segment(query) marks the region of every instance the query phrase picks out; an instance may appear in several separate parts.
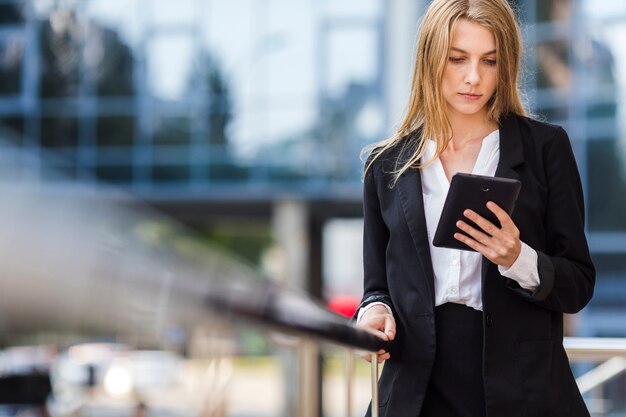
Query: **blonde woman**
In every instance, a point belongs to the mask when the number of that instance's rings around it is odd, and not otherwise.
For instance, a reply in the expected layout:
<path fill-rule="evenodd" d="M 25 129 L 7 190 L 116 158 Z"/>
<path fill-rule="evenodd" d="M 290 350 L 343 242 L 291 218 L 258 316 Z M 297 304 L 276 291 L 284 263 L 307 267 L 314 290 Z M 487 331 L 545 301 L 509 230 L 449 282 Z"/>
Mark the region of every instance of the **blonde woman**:
<path fill-rule="evenodd" d="M 596 276 L 584 233 L 584 206 L 579 174 L 567 134 L 562 128 L 527 118 L 517 85 L 521 51 L 521 34 L 513 11 L 506 0 L 434 0 L 425 14 L 420 31 L 412 88 L 405 118 L 395 136 L 371 147 L 364 175 L 364 297 L 358 312 L 357 325 L 393 342 L 390 352 L 381 352 L 380 360 L 386 360 L 379 383 L 379 415 L 389 417 L 522 417 L 589 416 L 570 369 L 563 345 L 563 313 L 574 313 L 585 307 L 592 295 Z M 519 179 L 523 185 L 512 217 L 491 202 L 487 207 L 500 219 L 500 228 L 467 209 L 465 214 L 478 228 L 459 220 L 457 238 L 475 251 L 463 251 L 434 247 L 431 242 L 453 174 L 459 172 Z"/>

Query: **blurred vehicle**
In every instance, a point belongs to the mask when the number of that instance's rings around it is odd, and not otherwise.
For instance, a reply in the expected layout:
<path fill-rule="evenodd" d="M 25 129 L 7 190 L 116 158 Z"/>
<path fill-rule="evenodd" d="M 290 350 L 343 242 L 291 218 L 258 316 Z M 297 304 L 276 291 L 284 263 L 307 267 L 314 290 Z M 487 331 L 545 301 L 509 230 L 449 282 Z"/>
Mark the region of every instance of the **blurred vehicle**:
<path fill-rule="evenodd" d="M 177 353 L 166 351 L 134 350 L 124 344 L 108 343 L 86 343 L 72 346 L 58 356 L 50 371 L 54 396 L 49 405 L 51 414 L 55 416 L 84 415 L 128 416 L 137 415 L 165 415 L 172 416 L 192 414 L 191 410 L 183 408 L 185 404 L 190 404 L 185 399 L 188 390 L 185 381 L 185 362 Z"/>
<path fill-rule="evenodd" d="M 51 393 L 50 368 L 57 351 L 51 346 L 14 346 L 0 352 L 0 417 L 9 416 L 21 416 L 48 417 L 47 402 Z"/>

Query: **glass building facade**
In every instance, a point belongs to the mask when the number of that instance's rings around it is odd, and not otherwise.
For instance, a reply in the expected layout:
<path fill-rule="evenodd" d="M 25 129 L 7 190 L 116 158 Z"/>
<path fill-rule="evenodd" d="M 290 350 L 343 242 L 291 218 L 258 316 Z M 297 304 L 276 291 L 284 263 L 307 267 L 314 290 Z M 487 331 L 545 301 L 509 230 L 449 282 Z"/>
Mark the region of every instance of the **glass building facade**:
<path fill-rule="evenodd" d="M 214 199 L 242 194 L 267 198 L 289 189 L 306 198 L 346 196 L 359 199 L 361 163 L 358 152 L 365 145 L 389 135 L 402 105 L 392 91 L 395 77 L 407 80 L 410 68 L 392 68 L 398 53 L 409 56 L 413 51 L 389 48 L 398 29 L 412 37 L 424 3 L 394 0 L 340 1 L 287 0 L 186 1 L 144 0 L 25 1 L 0 0 L 0 169 L 7 181 L 36 177 L 47 183 L 75 181 L 96 185 L 112 183 L 140 194 L 147 190 L 166 197 L 171 191 L 182 197 L 199 193 Z M 530 109 L 535 116 L 565 126 L 573 143 L 586 192 L 588 233 L 600 274 L 596 304 L 622 308 L 626 294 L 626 208 L 626 134 L 623 127 L 626 93 L 626 55 L 620 45 L 626 34 L 626 5 L 621 2 L 593 2 L 589 0 L 520 0 L 514 3 L 524 24 L 526 46 L 524 83 Z M 390 9 L 403 7 L 416 15 L 400 27 Z M 626 327 L 607 317 L 591 328 L 616 327 L 626 335 Z"/>
<path fill-rule="evenodd" d="M 387 0 L 0 0 L 0 179 L 13 183 L 34 178 L 48 184 L 88 183 L 96 187 L 115 185 L 141 196 L 168 198 L 244 199 L 271 198 L 288 191 L 304 199 L 339 197 L 360 200 L 361 147 L 389 135 L 408 94 L 411 50 L 394 47 L 396 38 L 412 38 L 425 1 Z M 518 0 L 514 2 L 523 23 L 526 46 L 523 81 L 530 110 L 536 117 L 564 126 L 570 135 L 586 192 L 588 237 L 599 274 L 594 300 L 577 322 L 576 334 L 588 336 L 626 336 L 626 160 L 626 20 L 626 2 L 583 0 Z M 410 15 L 406 21 L 395 21 L 404 9 Z M 409 64 L 394 68 L 396 61 Z"/>
<path fill-rule="evenodd" d="M 384 1 L 343 2 L 240 0 L 230 2 L 189 0 L 178 2 L 144 0 L 118 1 L 30 2 L 2 0 L 0 40 L 0 118 L 5 144 L 13 150 L 4 154 L 13 161 L 14 153 L 52 154 L 46 161 L 66 179 L 114 183 L 133 189 L 216 189 L 236 186 L 265 185 L 269 188 L 331 182 L 357 184 L 360 169 L 359 150 L 363 145 L 385 135 L 386 120 L 381 73 Z"/>
<path fill-rule="evenodd" d="M 284 0 L 186 1 L 124 0 L 44 1 L 0 0 L 0 167 L 7 181 L 38 175 L 44 181 L 78 181 L 96 184 L 114 183 L 131 190 L 199 190 L 215 195 L 243 187 L 272 195 L 273 190 L 292 187 L 306 197 L 330 194 L 334 184 L 342 184 L 359 196 L 360 148 L 389 134 L 399 115 L 388 91 L 395 76 L 407 77 L 410 68 L 389 69 L 394 24 L 388 13 L 393 0 L 341 1 Z M 626 271 L 623 254 L 626 249 L 626 136 L 624 132 L 626 55 L 620 45 L 626 35 L 626 6 L 621 2 L 596 2 L 579 0 L 519 1 L 515 3 L 523 22 L 527 48 L 524 83 L 531 112 L 542 119 L 566 126 L 573 144 L 586 191 L 588 228 L 599 267 L 606 270 L 606 279 L 618 280 Z M 424 4 L 420 3 L 412 23 L 416 23 Z M 414 26 L 402 30 L 414 34 Z"/>

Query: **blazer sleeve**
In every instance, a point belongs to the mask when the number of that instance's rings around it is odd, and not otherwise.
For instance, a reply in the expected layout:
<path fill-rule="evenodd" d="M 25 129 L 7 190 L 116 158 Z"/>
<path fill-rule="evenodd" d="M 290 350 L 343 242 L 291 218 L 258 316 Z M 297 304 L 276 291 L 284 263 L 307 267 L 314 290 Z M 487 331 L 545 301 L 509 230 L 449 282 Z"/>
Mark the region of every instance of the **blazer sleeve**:
<path fill-rule="evenodd" d="M 532 292 L 522 288 L 509 281 L 509 286 L 521 295 L 548 309 L 568 313 L 579 312 L 592 298 L 595 282 L 595 272 L 584 231 L 584 206 L 582 186 L 574 155 L 566 132 L 560 127 L 554 137 L 547 145 L 543 156 L 548 190 L 544 226 L 546 235 L 546 251 L 537 251 L 537 264 L 540 280 L 539 286 Z"/>
<path fill-rule="evenodd" d="M 377 186 L 376 170 L 380 168 L 377 161 L 369 167 L 364 177 L 363 206 L 364 221 L 363 244 L 364 290 L 364 295 L 356 314 L 359 309 L 373 302 L 382 302 L 393 309 L 391 298 L 388 291 L 386 267 L 386 251 L 390 235 L 389 230 L 383 219 Z"/>

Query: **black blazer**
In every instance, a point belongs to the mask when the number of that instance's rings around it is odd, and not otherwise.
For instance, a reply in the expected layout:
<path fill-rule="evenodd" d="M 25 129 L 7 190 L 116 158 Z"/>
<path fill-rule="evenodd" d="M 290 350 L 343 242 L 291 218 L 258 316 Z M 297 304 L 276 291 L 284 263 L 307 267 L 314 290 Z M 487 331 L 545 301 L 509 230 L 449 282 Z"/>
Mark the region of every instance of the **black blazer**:
<path fill-rule="evenodd" d="M 501 276 L 496 266 L 483 257 L 482 284 L 484 343 L 484 379 L 487 413 L 489 417 L 568 417 L 589 416 L 572 374 L 563 345 L 563 313 L 576 313 L 587 304 L 593 293 L 595 274 L 584 232 L 584 206 L 580 178 L 567 134 L 562 128 L 511 114 L 500 123 L 500 159 L 495 176 L 521 179 L 522 187 L 512 218 L 521 233 L 521 240 L 537 251 L 540 286 L 533 292 L 523 289 L 513 280 Z M 397 333 L 391 349 L 391 359 L 385 362 L 379 384 L 380 415 L 386 417 L 418 417 L 421 408 L 435 354 L 434 279 L 423 206 L 420 170 L 406 170 L 393 189 L 389 187 L 398 158 L 404 158 L 411 146 L 398 146 L 382 154 L 367 172 L 364 182 L 364 296 L 361 306 L 380 300 L 391 306 L 397 323 Z"/>

